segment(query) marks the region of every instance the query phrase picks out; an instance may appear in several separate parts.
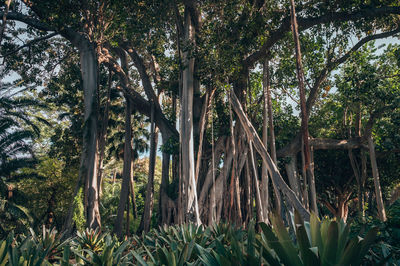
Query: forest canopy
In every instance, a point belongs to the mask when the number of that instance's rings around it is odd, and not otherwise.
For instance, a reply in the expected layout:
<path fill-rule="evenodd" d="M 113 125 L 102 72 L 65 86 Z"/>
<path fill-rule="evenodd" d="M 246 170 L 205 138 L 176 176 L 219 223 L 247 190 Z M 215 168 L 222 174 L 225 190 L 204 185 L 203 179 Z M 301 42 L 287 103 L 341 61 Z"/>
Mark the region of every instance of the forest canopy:
<path fill-rule="evenodd" d="M 61 1 L 3 0 L 1 4 L 0 51 L 0 238 L 5 238 L 10 232 L 23 233 L 45 226 L 71 236 L 86 229 L 108 231 L 120 238 L 149 231 L 160 226 L 190 224 L 209 226 L 225 222 L 237 227 L 252 228 L 253 221 L 279 228 L 278 218 L 288 230 L 297 221 L 308 222 L 325 217 L 367 229 L 377 224 L 393 237 L 384 244 L 394 249 L 391 260 L 400 259 L 400 248 L 391 247 L 400 237 L 399 217 L 400 211 L 400 6 L 399 0 L 343 0 L 331 1 L 309 0 L 231 0 L 227 1 L 167 0 L 78 0 Z"/>

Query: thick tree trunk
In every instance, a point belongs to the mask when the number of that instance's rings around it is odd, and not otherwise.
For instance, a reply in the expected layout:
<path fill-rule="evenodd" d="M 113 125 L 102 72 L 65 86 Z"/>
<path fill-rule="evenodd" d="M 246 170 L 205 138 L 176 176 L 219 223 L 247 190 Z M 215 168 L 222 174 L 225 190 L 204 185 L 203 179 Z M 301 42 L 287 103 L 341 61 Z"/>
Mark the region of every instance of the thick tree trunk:
<path fill-rule="evenodd" d="M 304 74 L 302 64 L 300 44 L 297 21 L 296 17 L 295 6 L 294 0 L 291 0 L 291 20 L 293 36 L 295 44 L 296 60 L 296 70 L 298 79 L 300 96 L 301 114 L 302 118 L 301 123 L 301 127 L 302 135 L 304 146 L 304 163 L 306 175 L 309 177 L 309 183 L 311 191 L 311 210 L 318 215 L 317 203 L 316 202 L 315 184 L 313 172 L 311 170 L 310 148 L 309 143 L 308 120 L 305 95 Z"/>
<path fill-rule="evenodd" d="M 278 168 L 272 160 L 268 152 L 259 137 L 256 131 L 248 119 L 243 110 L 239 101 L 235 95 L 233 91 L 231 91 L 230 99 L 231 97 L 232 106 L 234 110 L 238 116 L 239 120 L 243 127 L 249 139 L 253 142 L 256 149 L 266 163 L 272 178 L 278 188 L 287 199 L 288 203 L 292 205 L 299 213 L 305 220 L 309 220 L 310 214 L 303 206 L 295 194 L 288 186 L 283 179 L 279 172 Z"/>
<path fill-rule="evenodd" d="M 375 193 L 376 199 L 379 218 L 383 222 L 387 220 L 386 215 L 385 209 L 382 196 L 381 187 L 379 179 L 379 174 L 377 166 L 376 158 L 375 153 L 375 146 L 373 142 L 372 136 L 368 136 L 368 144 L 369 148 L 371 165 L 374 181 Z"/>
<path fill-rule="evenodd" d="M 132 151 L 131 141 L 132 141 L 131 115 L 131 103 L 128 97 L 125 97 L 126 101 L 125 114 L 125 128 L 124 159 L 123 166 L 122 181 L 120 195 L 119 203 L 117 211 L 117 214 L 114 227 L 114 233 L 119 237 L 117 238 L 122 238 L 123 234 L 123 222 L 124 214 L 129 193 L 129 188 L 131 179 Z"/>
<path fill-rule="evenodd" d="M 141 233 L 142 231 L 147 232 L 150 230 L 151 222 L 152 211 L 154 202 L 154 178 L 156 159 L 156 155 L 158 140 L 158 131 L 155 126 L 154 119 L 154 106 L 152 106 L 151 119 L 151 136 L 149 161 L 149 165 L 148 180 L 146 188 L 146 194 L 144 210 L 138 230 L 138 233 Z"/>
<path fill-rule="evenodd" d="M 188 213 L 194 213 L 196 223 L 199 224 L 201 223 L 199 216 L 195 179 L 194 158 L 193 122 L 193 104 L 194 82 L 194 57 L 187 50 L 183 54 L 184 69 L 182 76 L 183 84 L 181 102 L 181 152 L 181 161 L 183 192 L 183 205 L 185 213 L 185 221 L 189 221 L 191 219 Z M 186 7 L 185 14 L 185 40 L 188 45 L 195 45 L 195 27 L 194 27 L 191 13 Z"/>
<path fill-rule="evenodd" d="M 81 43 L 80 52 L 81 72 L 82 76 L 84 93 L 84 103 L 85 109 L 84 113 L 83 146 L 83 150 L 81 159 L 80 174 L 86 182 L 87 186 L 87 197 L 87 207 L 85 211 L 87 219 L 86 224 L 87 228 L 96 228 L 101 226 L 99 207 L 99 192 L 97 184 L 97 170 L 96 166 L 97 156 L 97 138 L 98 120 L 97 112 L 98 72 L 98 63 L 96 54 L 94 44 L 88 43 Z"/>

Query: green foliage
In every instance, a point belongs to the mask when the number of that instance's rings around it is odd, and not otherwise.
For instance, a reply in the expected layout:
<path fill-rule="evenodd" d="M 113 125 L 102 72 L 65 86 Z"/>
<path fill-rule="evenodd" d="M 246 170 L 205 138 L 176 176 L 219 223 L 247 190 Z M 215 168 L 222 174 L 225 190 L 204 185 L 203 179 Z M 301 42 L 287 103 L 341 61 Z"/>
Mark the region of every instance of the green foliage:
<path fill-rule="evenodd" d="M 387 263 L 387 265 L 399 265 L 400 261 L 400 225 L 399 221 L 400 213 L 400 201 L 398 200 L 386 209 L 388 221 L 383 222 L 371 216 L 366 217 L 364 220 L 356 220 L 351 226 L 351 235 L 357 235 L 360 231 L 362 235 L 371 228 L 375 227 L 379 229 L 378 237 L 369 253 L 365 256 L 365 261 L 373 265 Z"/>
<path fill-rule="evenodd" d="M 23 262 L 38 265 L 47 265 L 51 263 L 63 265 L 69 265 L 73 262 L 77 265 L 124 265 L 128 264 L 145 265 L 283 265 L 360 265 L 367 256 L 366 255 L 377 234 L 377 228 L 371 229 L 363 238 L 356 236 L 350 239 L 350 227 L 342 222 L 326 219 L 321 221 L 313 214 L 310 222 L 303 222 L 297 213 L 293 221 L 296 225 L 295 241 L 291 238 L 281 219 L 271 217 L 272 227 L 262 223 L 260 224 L 261 232 L 257 231 L 254 222 L 250 223 L 247 229 L 237 228 L 227 224 L 216 224 L 210 227 L 197 226 L 193 224 L 189 224 L 173 226 L 165 226 L 141 236 L 134 236 L 121 242 L 109 233 L 102 233 L 98 230 L 87 230 L 77 233 L 77 236 L 64 242 L 59 241 L 63 237 L 54 230 L 43 229 L 41 234 L 37 236 L 32 230 L 30 236 L 16 236 L 10 234 L 8 238 L 0 242 L 0 262 L 16 265 Z"/>
<path fill-rule="evenodd" d="M 84 189 L 80 188 L 77 194 L 74 199 L 73 203 L 75 207 L 74 209 L 73 216 L 73 220 L 78 230 L 83 230 L 85 226 L 86 222 L 84 214 L 83 195 L 83 190 Z"/>

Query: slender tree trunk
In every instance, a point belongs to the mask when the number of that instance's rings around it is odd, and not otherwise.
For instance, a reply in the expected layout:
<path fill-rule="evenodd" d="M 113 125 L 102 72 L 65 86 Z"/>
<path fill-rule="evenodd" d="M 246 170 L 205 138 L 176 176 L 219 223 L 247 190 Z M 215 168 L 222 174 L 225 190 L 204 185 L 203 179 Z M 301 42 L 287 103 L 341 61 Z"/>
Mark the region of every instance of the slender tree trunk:
<path fill-rule="evenodd" d="M 269 70 L 268 66 L 269 62 L 269 59 L 265 59 L 263 67 L 263 97 L 264 95 L 263 104 L 263 115 L 262 138 L 264 146 L 268 148 L 268 105 L 267 88 L 270 84 L 269 77 Z M 262 201 L 266 207 L 264 213 L 264 221 L 268 221 L 268 210 L 270 202 L 269 201 L 269 184 L 268 169 L 266 164 L 263 160 L 262 165 Z"/>
<path fill-rule="evenodd" d="M 215 90 L 211 91 L 213 92 L 208 93 L 204 96 L 205 101 L 204 101 L 200 117 L 199 128 L 200 126 L 199 139 L 199 146 L 197 156 L 195 174 L 196 181 L 198 182 L 202 155 L 203 145 L 204 134 L 208 121 L 208 109 L 209 105 L 212 101 L 213 95 Z"/>
<path fill-rule="evenodd" d="M 131 103 L 128 97 L 125 97 L 126 101 L 125 114 L 125 132 L 124 155 L 124 161 L 123 166 L 122 181 L 120 195 L 119 203 L 117 211 L 117 216 L 115 221 L 114 230 L 115 234 L 121 239 L 123 235 L 123 222 L 124 214 L 129 193 L 129 188 L 131 179 L 132 151 L 131 141 L 132 141 L 131 115 Z"/>
<path fill-rule="evenodd" d="M 146 194 L 144 210 L 138 230 L 138 233 L 145 232 L 149 232 L 151 225 L 151 220 L 152 212 L 154 201 L 154 178 L 156 159 L 156 155 L 158 139 L 158 132 L 155 126 L 154 119 L 154 104 L 152 104 L 151 111 L 151 141 L 150 146 L 149 165 L 148 180 L 146 188 Z"/>
<path fill-rule="evenodd" d="M 365 184 L 367 177 L 367 158 L 366 151 L 365 153 L 362 149 L 360 152 L 361 160 L 361 185 L 360 183 L 361 189 L 360 187 L 361 193 L 361 198 L 362 214 L 363 220 L 365 217 L 365 212 L 364 208 L 365 202 L 365 189 L 364 191 Z"/>
<path fill-rule="evenodd" d="M 304 78 L 304 74 L 302 64 L 300 44 L 297 21 L 296 17 L 295 6 L 294 0 L 291 0 L 291 20 L 293 36 L 295 44 L 296 58 L 296 68 L 299 86 L 300 96 L 301 113 L 302 119 L 301 124 L 301 128 L 304 145 L 304 155 L 305 163 L 304 163 L 306 175 L 309 176 L 310 185 L 311 193 L 311 208 L 314 213 L 318 214 L 316 199 L 315 186 L 314 176 L 311 170 L 310 151 L 309 141 L 308 124 L 308 119 L 307 115 L 305 93 Z"/>
<path fill-rule="evenodd" d="M 359 216 L 362 220 L 363 218 L 363 202 L 362 197 L 361 182 L 361 176 L 358 165 L 357 164 L 356 158 L 355 158 L 352 150 L 350 148 L 348 152 L 348 153 L 350 161 L 353 171 L 355 177 L 357 182 L 357 189 L 358 205 Z"/>
<path fill-rule="evenodd" d="M 229 174 L 229 170 L 231 166 L 233 158 L 233 153 L 232 155 L 230 144 L 228 144 L 226 149 L 224 153 L 225 154 L 225 158 L 223 166 L 218 177 L 210 190 L 210 196 L 211 202 L 209 212 L 209 225 L 212 225 L 213 222 L 218 223 L 220 220 L 223 200 L 225 192 L 225 185 L 227 181 Z M 215 209 L 215 221 L 213 218 L 212 214 Z"/>
<path fill-rule="evenodd" d="M 238 117 L 241 124 L 245 130 L 247 136 L 254 144 L 254 146 L 265 162 L 267 163 L 268 169 L 271 174 L 271 178 L 278 188 L 286 198 L 288 203 L 295 208 L 296 208 L 299 213 L 305 220 L 309 220 L 310 214 L 303 206 L 293 191 L 289 187 L 283 179 L 279 172 L 279 171 L 259 137 L 256 131 L 249 120 L 244 112 L 242 107 L 238 99 L 232 90 L 230 95 L 232 106 Z"/>
<path fill-rule="evenodd" d="M 230 192 L 230 218 L 233 222 L 234 220 L 238 221 L 241 221 L 242 219 L 240 203 L 239 184 L 239 182 L 237 172 L 237 159 L 236 148 L 237 150 L 236 144 L 235 131 L 234 133 L 233 121 L 232 112 L 230 104 L 229 105 L 230 121 L 231 143 L 232 150 L 233 156 L 233 162 L 231 171 Z M 236 216 L 234 213 L 233 208 L 234 202 L 236 199 Z M 238 128 L 237 126 L 236 129 Z"/>
<path fill-rule="evenodd" d="M 128 198 L 126 202 L 126 231 L 125 236 L 128 237 L 130 236 L 130 207 L 129 196 L 130 186 L 128 186 Z"/>
<path fill-rule="evenodd" d="M 264 65 L 265 77 L 265 82 L 266 86 L 264 86 L 264 101 L 267 109 L 268 117 L 267 122 L 268 120 L 269 128 L 269 137 L 270 141 L 269 142 L 270 146 L 271 156 L 275 164 L 277 165 L 277 159 L 275 141 L 274 124 L 273 120 L 272 101 L 270 89 L 270 84 L 269 65 L 269 61 L 266 60 Z M 276 212 L 280 214 L 282 213 L 282 200 L 279 191 L 274 183 L 273 184 L 274 191 L 275 195 L 276 207 Z M 267 145 L 264 146 L 267 147 Z"/>
<path fill-rule="evenodd" d="M 374 180 L 375 192 L 376 199 L 379 218 L 380 220 L 384 222 L 387 220 L 386 215 L 385 209 L 382 196 L 381 187 L 379 179 L 379 174 L 377 166 L 376 158 L 375 153 L 375 146 L 373 142 L 372 136 L 368 136 L 368 145 L 370 154 L 371 166 Z"/>
<path fill-rule="evenodd" d="M 130 190 L 132 203 L 132 207 L 133 217 L 136 218 L 137 218 L 137 210 L 135 194 L 134 170 L 134 158 L 132 158 L 131 162 L 131 166 L 130 183 Z"/>
<path fill-rule="evenodd" d="M 160 189 L 159 204 L 159 222 L 160 224 L 164 224 L 168 223 L 167 219 L 168 213 L 168 204 L 169 198 L 167 192 L 169 184 L 169 172 L 170 158 L 170 154 L 163 152 L 162 155 L 162 177 Z M 166 144 L 169 138 L 164 134 L 162 135 L 163 145 L 165 145 Z"/>
<path fill-rule="evenodd" d="M 285 166 L 288 177 L 289 184 L 291 188 L 295 193 L 298 198 L 301 199 L 301 195 L 298 178 L 297 169 L 297 160 L 295 155 L 293 155 L 288 158 L 290 158 L 290 162 L 286 163 L 286 165 Z"/>
<path fill-rule="evenodd" d="M 107 131 L 109 118 L 109 114 L 110 96 L 111 90 L 112 74 L 110 69 L 109 71 L 108 86 L 107 99 L 103 117 L 99 139 L 99 148 L 98 169 L 98 188 L 101 196 L 102 192 L 102 188 L 103 168 L 103 162 L 105 151 L 105 146 L 107 135 Z"/>
<path fill-rule="evenodd" d="M 254 183 L 256 198 L 256 199 L 257 219 L 261 219 L 257 221 L 264 219 L 263 206 L 261 199 L 261 196 L 259 183 L 258 179 L 257 170 L 255 163 L 254 156 L 253 144 L 251 140 L 249 138 L 249 144 L 250 162 L 252 167 Z"/>

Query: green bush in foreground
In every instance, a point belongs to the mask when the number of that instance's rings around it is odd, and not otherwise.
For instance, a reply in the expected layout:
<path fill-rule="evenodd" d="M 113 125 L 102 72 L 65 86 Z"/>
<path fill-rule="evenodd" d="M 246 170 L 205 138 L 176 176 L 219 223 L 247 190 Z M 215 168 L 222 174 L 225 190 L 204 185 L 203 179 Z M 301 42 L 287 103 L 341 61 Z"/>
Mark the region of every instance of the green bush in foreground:
<path fill-rule="evenodd" d="M 315 215 L 311 216 L 310 222 L 303 222 L 297 214 L 292 221 L 295 226 L 295 241 L 291 237 L 280 218 L 271 218 L 271 226 L 259 223 L 260 232 L 256 232 L 256 227 L 253 222 L 247 229 L 233 227 L 228 224 L 220 224 L 209 227 L 196 226 L 191 224 L 159 228 L 141 236 L 137 236 L 121 241 L 109 233 L 102 233 L 97 230 L 87 230 L 83 232 L 78 232 L 76 237 L 61 242 L 62 235 L 44 228 L 41 234 L 37 236 L 32 230 L 30 236 L 15 236 L 11 234 L 8 238 L 0 242 L 0 265 L 175 265 L 316 265 L 361 265 L 377 235 L 377 228 L 371 229 L 364 238 L 359 237 L 349 238 L 350 227 L 342 222 L 327 219 L 320 221 Z"/>

